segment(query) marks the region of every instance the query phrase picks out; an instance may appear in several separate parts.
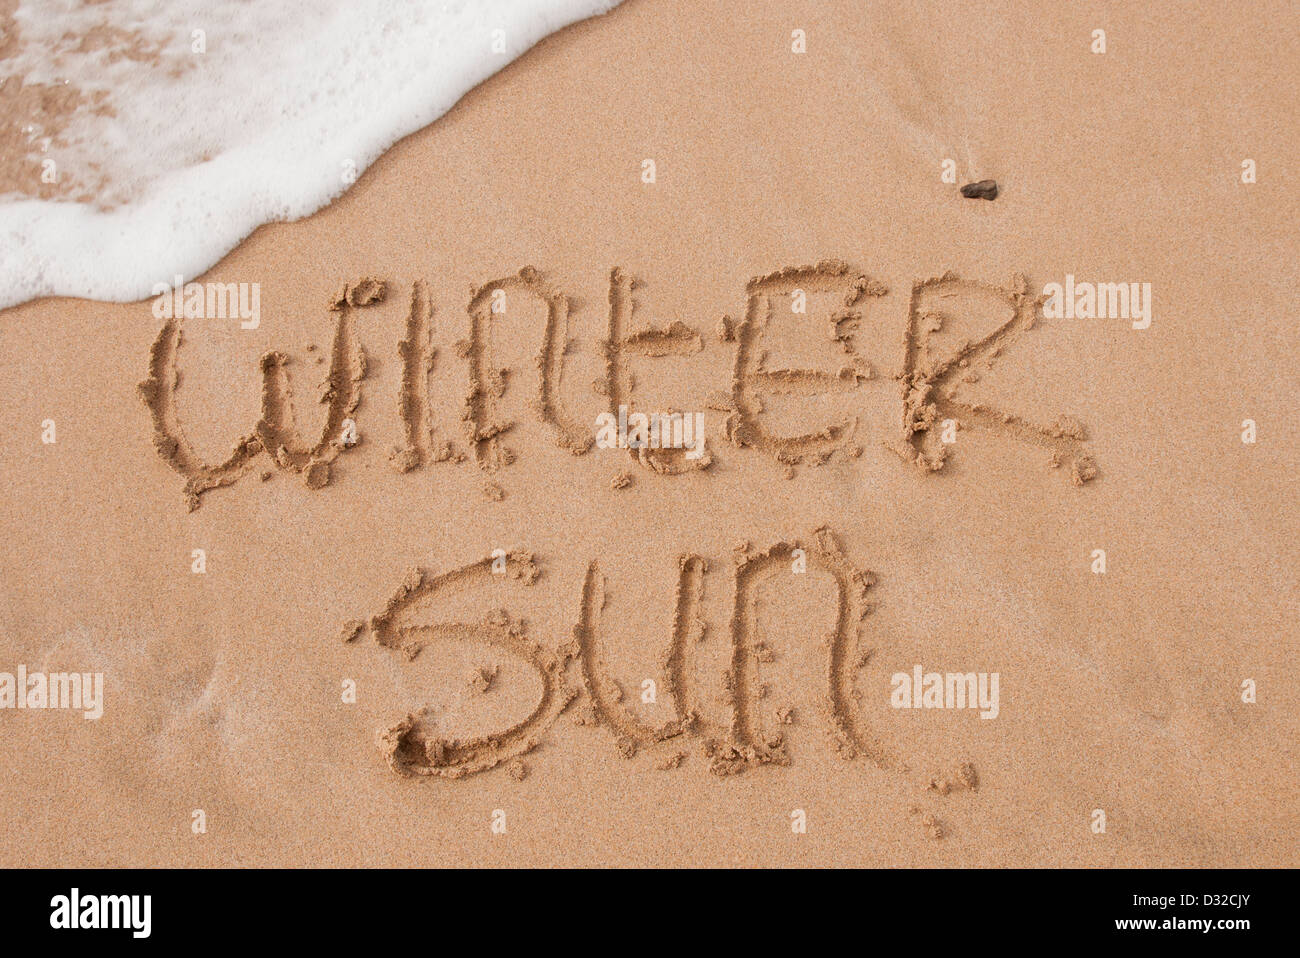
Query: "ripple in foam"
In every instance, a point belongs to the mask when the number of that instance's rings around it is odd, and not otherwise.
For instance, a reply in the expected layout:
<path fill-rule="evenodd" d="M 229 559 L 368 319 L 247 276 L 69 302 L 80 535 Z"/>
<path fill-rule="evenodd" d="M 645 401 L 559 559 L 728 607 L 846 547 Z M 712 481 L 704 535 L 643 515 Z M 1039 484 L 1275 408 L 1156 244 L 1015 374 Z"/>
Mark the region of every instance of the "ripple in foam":
<path fill-rule="evenodd" d="M 350 0 L 325 9 L 296 0 L 172 0 L 165 4 L 115 0 L 91 5 L 72 0 L 23 0 L 0 27 L 0 82 L 10 76 L 37 90 L 64 87 L 64 115 L 45 113 L 23 127 L 28 153 L 5 161 L 32 181 L 30 190 L 10 175 L 0 198 L 0 308 L 48 294 L 130 302 L 150 295 L 155 284 L 176 274 L 198 276 L 262 223 L 300 218 L 333 201 L 391 144 L 443 115 L 462 95 L 552 32 L 616 6 L 619 0 L 457 0 L 438 4 L 413 0 Z M 37 188 L 52 159 L 59 186 Z"/>

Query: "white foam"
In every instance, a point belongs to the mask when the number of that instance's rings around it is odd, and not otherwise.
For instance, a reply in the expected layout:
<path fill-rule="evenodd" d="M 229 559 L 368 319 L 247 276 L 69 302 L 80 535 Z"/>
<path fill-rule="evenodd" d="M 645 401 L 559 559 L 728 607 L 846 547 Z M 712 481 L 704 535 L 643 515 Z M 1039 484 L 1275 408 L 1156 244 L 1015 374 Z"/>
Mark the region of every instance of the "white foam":
<path fill-rule="evenodd" d="M 15 14 L 20 49 L 0 64 L 0 76 L 17 75 L 26 83 L 68 83 L 88 96 L 101 92 L 115 115 L 80 107 L 42 155 L 55 159 L 62 178 L 94 183 L 94 203 L 0 196 L 0 308 L 47 294 L 129 302 L 149 296 L 156 284 L 201 274 L 260 224 L 306 216 L 333 200 L 390 145 L 443 115 L 463 94 L 557 29 L 616 6 L 619 0 L 457 0 L 435 4 L 404 0 L 352 0 L 332 5 L 286 0 L 114 0 L 94 5 L 72 0 L 23 0 Z M 193 52 L 194 30 L 203 30 L 206 52 Z M 103 42 L 81 43 L 85 36 L 101 36 Z"/>

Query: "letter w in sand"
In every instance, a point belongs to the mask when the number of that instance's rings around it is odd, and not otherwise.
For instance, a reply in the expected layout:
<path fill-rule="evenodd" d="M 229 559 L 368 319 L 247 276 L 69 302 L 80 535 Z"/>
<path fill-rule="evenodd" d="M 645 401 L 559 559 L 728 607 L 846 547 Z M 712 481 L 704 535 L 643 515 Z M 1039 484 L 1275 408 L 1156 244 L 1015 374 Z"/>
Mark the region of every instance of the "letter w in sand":
<path fill-rule="evenodd" d="M 262 385 L 261 419 L 249 433 L 239 438 L 227 459 L 214 465 L 203 459 L 186 436 L 181 421 L 177 399 L 180 376 L 178 357 L 183 340 L 182 319 L 168 318 L 150 350 L 149 375 L 138 387 L 139 395 L 150 412 L 153 426 L 153 443 L 162 458 L 186 480 L 184 490 L 190 510 L 197 509 L 203 492 L 235 483 L 265 449 L 280 467 L 303 474 L 307 485 L 315 489 L 328 483 L 330 464 L 348 444 L 348 420 L 361 402 L 360 382 L 365 377 L 365 355 L 354 331 L 354 310 L 383 301 L 386 285 L 375 280 L 365 280 L 345 288 L 329 308 L 338 315 L 329 372 L 322 402 L 328 406 L 327 420 L 318 443 L 309 445 L 300 438 L 294 419 L 287 356 L 277 350 L 261 357 Z"/>

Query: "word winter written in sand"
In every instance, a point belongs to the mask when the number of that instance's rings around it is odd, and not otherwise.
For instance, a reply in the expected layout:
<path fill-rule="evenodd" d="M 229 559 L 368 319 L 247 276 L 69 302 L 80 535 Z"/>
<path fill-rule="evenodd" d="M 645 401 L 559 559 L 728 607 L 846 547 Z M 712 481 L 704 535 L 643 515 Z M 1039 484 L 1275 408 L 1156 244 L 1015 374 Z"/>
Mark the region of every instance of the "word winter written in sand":
<path fill-rule="evenodd" d="M 433 418 L 428 397 L 435 354 L 431 338 L 434 311 L 425 282 L 414 282 L 398 355 L 401 371 L 397 409 L 404 441 L 388 457 L 401 473 L 432 462 L 461 463 L 471 459 L 489 476 L 484 493 L 494 500 L 505 494 L 494 480 L 518 455 L 506 442 L 518 423 L 503 416 L 503 403 L 515 378 L 495 361 L 491 331 L 521 299 L 544 308 L 531 410 L 552 432 L 556 444 L 580 457 L 595 448 L 622 448 L 637 467 L 668 476 L 707 470 L 713 462 L 702 412 L 673 410 L 636 411 L 636 380 L 627 366 L 630 357 L 690 359 L 705 349 L 705 337 L 684 323 L 635 325 L 638 283 L 616 267 L 610 274 L 606 334 L 596 345 L 604 372 L 591 386 L 605 409 L 587 426 L 561 400 L 573 300 L 531 267 L 475 289 L 468 304 L 468 335 L 455 346 L 468 378 L 458 445 Z M 786 268 L 748 281 L 746 308 L 739 320 L 725 314 L 716 324 L 716 340 L 732 352 L 730 383 L 708 395 L 707 406 L 722 419 L 721 436 L 735 448 L 757 451 L 782 464 L 789 479 L 798 464 L 820 465 L 835 456 L 858 458 L 865 449 L 857 416 L 810 423 L 801 431 L 778 433 L 767 420 L 765 397 L 804 399 L 839 394 L 879 404 L 880 393 L 865 390 L 880 379 L 863 351 L 863 318 L 872 302 L 888 295 L 887 287 L 835 259 L 808 266 Z M 1023 276 L 1004 287 L 946 275 L 912 283 L 895 397 L 899 429 L 879 442 L 928 473 L 942 468 L 958 429 L 980 430 L 1044 448 L 1053 467 L 1063 467 L 1078 486 L 1098 474 L 1081 422 L 1064 415 L 1047 426 L 960 396 L 962 385 L 978 382 L 977 363 L 988 367 L 1036 324 L 1046 297 L 1031 297 Z M 148 376 L 138 389 L 152 416 L 154 445 L 163 459 L 184 478 L 189 508 L 197 508 L 204 492 L 240 481 L 262 457 L 278 469 L 300 475 L 312 490 L 330 483 L 332 462 L 357 446 L 367 357 L 357 326 L 357 315 L 386 301 L 390 286 L 383 280 L 367 279 L 345 286 L 327 304 L 336 321 L 322 401 L 327 411 L 319 438 L 304 437 L 295 422 L 290 356 L 276 349 L 260 357 L 261 417 L 222 462 L 206 462 L 184 435 L 179 393 L 183 314 L 168 317 L 150 351 Z M 824 369 L 770 366 L 769 340 L 778 307 L 807 324 L 818 322 L 840 360 Z M 675 423 L 679 442 L 623 441 L 624 423 L 639 421 Z M 983 320 L 976 336 L 956 339 L 944 332 L 955 316 Z M 818 321 L 806 311 L 810 296 L 829 297 L 833 304 Z M 620 489 L 631 479 L 624 473 L 613 484 Z"/>

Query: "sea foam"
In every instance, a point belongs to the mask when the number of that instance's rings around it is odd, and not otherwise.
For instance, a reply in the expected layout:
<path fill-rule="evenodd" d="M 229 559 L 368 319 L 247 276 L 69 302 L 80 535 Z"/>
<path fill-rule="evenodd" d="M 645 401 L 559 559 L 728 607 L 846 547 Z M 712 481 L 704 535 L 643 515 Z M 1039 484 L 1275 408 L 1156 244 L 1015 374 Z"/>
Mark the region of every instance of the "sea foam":
<path fill-rule="evenodd" d="M 551 33 L 571 23 L 615 7 L 620 0 L 455 0 L 438 4 L 408 0 L 361 0 L 319 5 L 292 0 L 112 0 L 92 5 L 73 0 L 23 0 L 0 24 L 0 78 L 60 104 L 63 112 L 35 109 L 21 120 L 20 155 L 5 157 L 7 177 L 0 199 L 0 308 L 46 294 L 128 302 L 149 296 L 157 283 L 199 275 L 262 223 L 297 219 L 331 202 L 391 144 L 445 114 L 462 95 Z M 40 185 L 51 169 L 57 180 Z M 7 96 L 8 104 L 34 102 Z"/>

